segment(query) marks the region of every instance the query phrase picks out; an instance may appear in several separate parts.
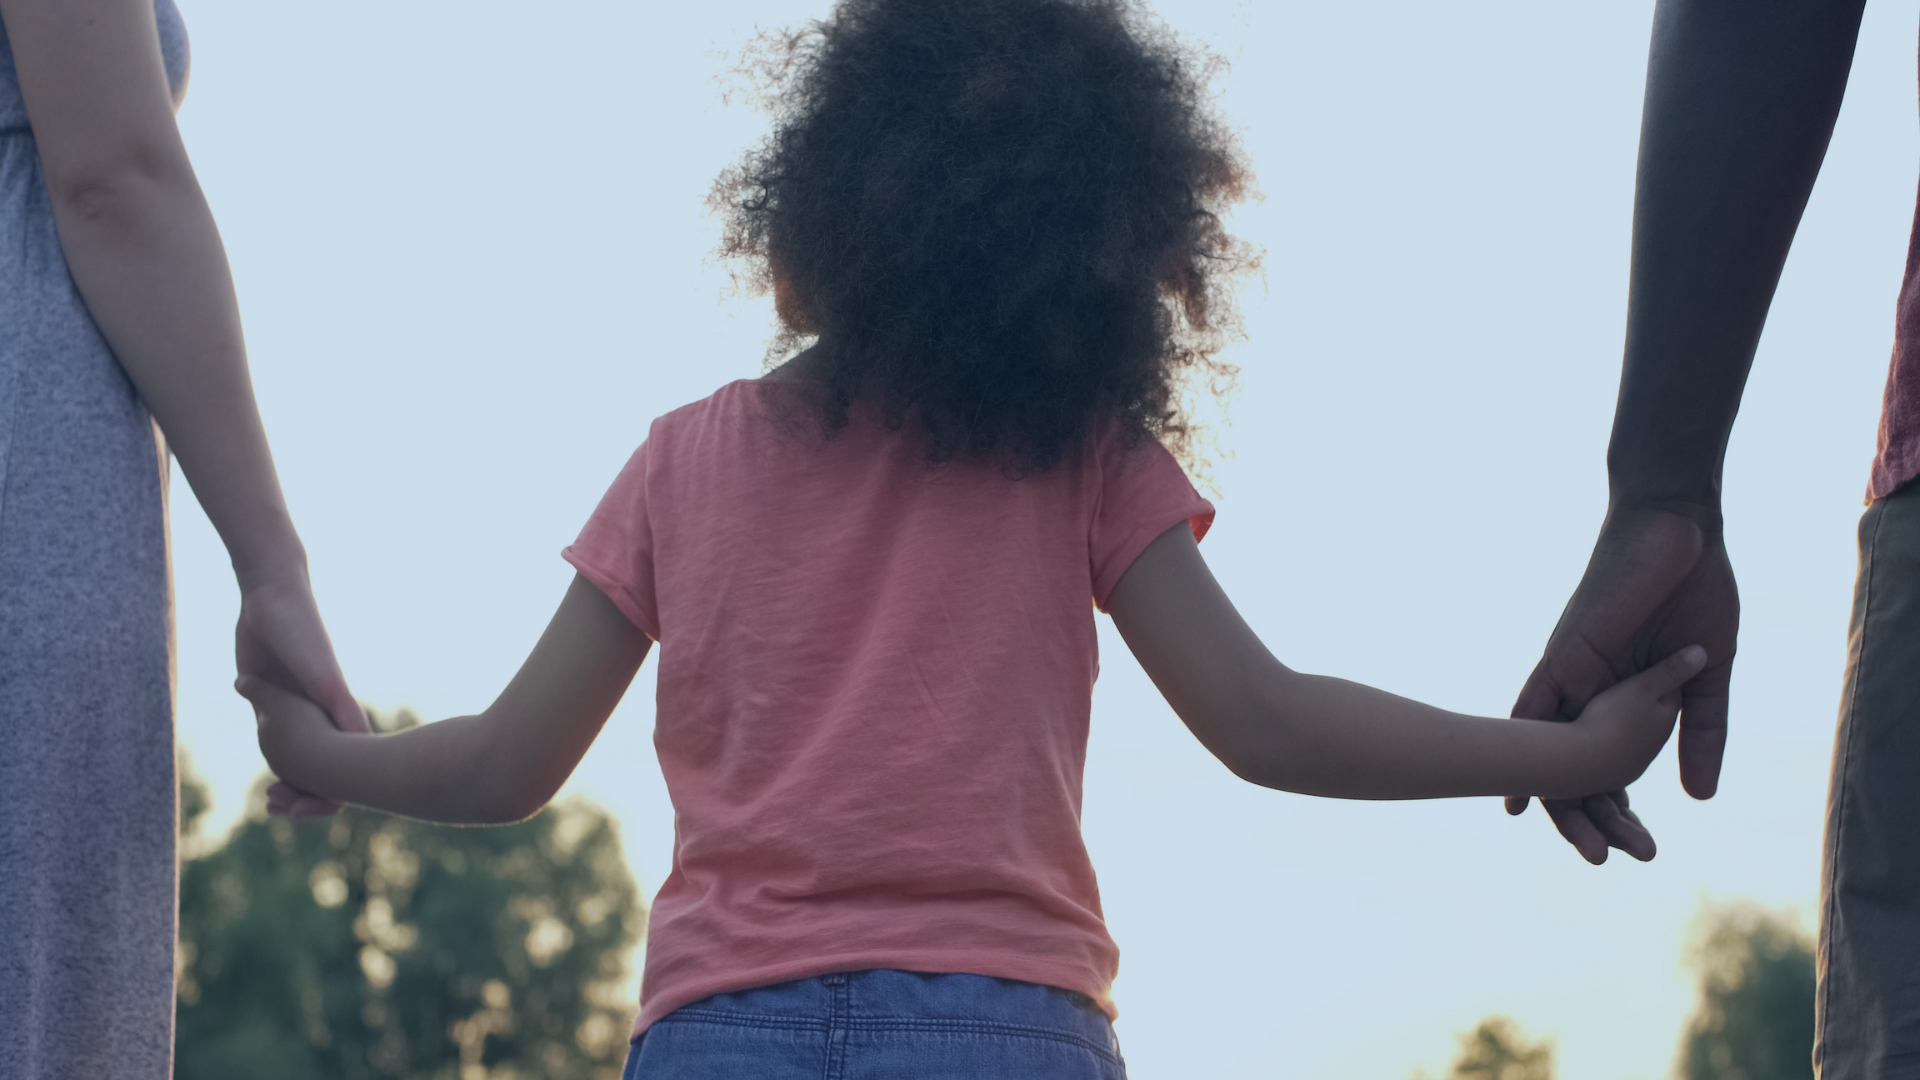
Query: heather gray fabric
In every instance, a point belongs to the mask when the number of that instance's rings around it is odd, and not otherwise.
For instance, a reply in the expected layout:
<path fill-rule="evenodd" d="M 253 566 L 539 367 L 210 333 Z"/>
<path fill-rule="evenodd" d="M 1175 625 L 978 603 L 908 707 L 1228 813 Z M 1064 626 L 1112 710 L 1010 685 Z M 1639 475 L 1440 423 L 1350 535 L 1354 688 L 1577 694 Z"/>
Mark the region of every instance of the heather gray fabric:
<path fill-rule="evenodd" d="M 1815 1069 L 1821 1080 L 1913 1080 L 1920 1077 L 1920 480 L 1872 503 L 1859 525 L 1860 561 L 1829 800 L 1822 880 Z"/>
<path fill-rule="evenodd" d="M 171 1073 L 176 819 L 172 702 L 171 610 L 166 525 L 165 457 L 147 411 L 95 326 L 66 268 L 4 30 L 0 27 L 0 1080 L 70 1080 L 99 1077 L 163 1080 Z M 176 102 L 187 76 L 186 38 L 172 0 L 158 0 L 156 10 Z"/>

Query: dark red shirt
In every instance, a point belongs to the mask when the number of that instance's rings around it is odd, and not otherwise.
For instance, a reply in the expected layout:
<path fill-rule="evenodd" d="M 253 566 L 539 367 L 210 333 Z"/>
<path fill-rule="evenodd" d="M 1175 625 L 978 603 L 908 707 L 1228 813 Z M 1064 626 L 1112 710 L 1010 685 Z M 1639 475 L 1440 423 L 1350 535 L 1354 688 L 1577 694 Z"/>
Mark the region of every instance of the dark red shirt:
<path fill-rule="evenodd" d="M 1892 360 L 1883 399 L 1883 411 L 1878 434 L 1878 447 L 1868 493 L 1869 500 L 1889 495 L 1920 473 L 1920 210 L 1917 210 L 1903 283 L 1898 300 Z"/>
<path fill-rule="evenodd" d="M 1903 282 L 1898 299 L 1894 343 L 1889 374 L 1883 398 L 1883 412 L 1878 435 L 1878 445 L 1868 491 L 1868 501 L 1889 495 L 1920 473 L 1920 209 L 1917 209 Z"/>

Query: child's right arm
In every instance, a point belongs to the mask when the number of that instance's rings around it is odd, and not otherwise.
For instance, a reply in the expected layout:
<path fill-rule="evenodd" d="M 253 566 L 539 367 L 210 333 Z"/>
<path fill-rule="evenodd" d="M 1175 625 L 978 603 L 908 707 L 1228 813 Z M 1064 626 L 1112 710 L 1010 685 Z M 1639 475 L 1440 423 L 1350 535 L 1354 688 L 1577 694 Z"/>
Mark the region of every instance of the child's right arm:
<path fill-rule="evenodd" d="M 1360 799 L 1390 799 L 1514 795 L 1570 798 L 1623 788 L 1643 772 L 1671 732 L 1679 703 L 1678 690 L 1704 665 L 1704 650 L 1691 646 L 1595 698 L 1572 724 L 1489 718 L 1452 713 L 1345 680 L 1295 673 L 1276 660 L 1244 622 L 1207 567 L 1185 522 L 1168 530 L 1143 551 L 1112 591 L 1106 606 L 1134 655 L 1193 734 L 1239 777 L 1263 786 L 1313 795 Z"/>
<path fill-rule="evenodd" d="M 486 711 L 379 736 L 338 731 L 311 702 L 258 678 L 243 677 L 236 686 L 256 707 L 260 748 L 276 775 L 294 787 L 333 799 L 426 820 L 475 824 L 515 821 L 531 816 L 548 802 L 577 765 L 620 700 L 653 643 L 592 581 L 577 575 L 549 625 L 515 677 Z"/>

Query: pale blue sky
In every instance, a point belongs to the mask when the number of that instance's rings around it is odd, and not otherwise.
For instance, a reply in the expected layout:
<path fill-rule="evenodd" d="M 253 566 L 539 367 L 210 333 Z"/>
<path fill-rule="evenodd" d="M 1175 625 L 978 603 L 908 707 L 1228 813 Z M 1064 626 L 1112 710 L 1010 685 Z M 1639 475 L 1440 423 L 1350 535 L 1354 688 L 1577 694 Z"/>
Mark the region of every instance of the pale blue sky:
<path fill-rule="evenodd" d="M 825 13 L 825 0 L 653 5 L 586 0 L 546 5 L 348 0 L 320 6 L 180 0 L 194 40 L 194 77 L 181 122 L 235 266 L 263 410 L 342 660 L 360 697 L 436 717 L 483 708 L 524 656 L 572 574 L 557 557 L 655 415 L 758 369 L 771 305 L 730 293 L 703 202 L 713 175 L 764 129 L 764 118 L 720 99 L 727 58 L 754 30 Z M 1666 1077 L 1692 992 L 1680 946 L 1702 899 L 1749 898 L 1810 913 L 1859 513 L 1916 182 L 1915 6 L 1871 5 L 1845 113 L 1782 286 L 1726 469 L 1730 540 L 1746 613 L 1725 782 L 1710 804 L 1680 794 L 1668 753 L 1633 792 L 1663 848 L 1655 863 L 1585 867 L 1536 812 L 1513 822 L 1493 802 L 1346 804 L 1251 789 L 1208 758 L 1158 698 L 1104 621 L 1084 823 L 1123 958 L 1118 1029 L 1136 1080 L 1275 1077 L 1382 1080 L 1445 1067 L 1457 1033 L 1492 1011 L 1559 1039 L 1563 1080 Z M 1250 338 L 1230 355 L 1244 370 L 1216 473 L 1224 498 L 1205 555 L 1282 660 L 1469 711 L 1504 713 L 1582 566 L 1605 500 L 1602 455 L 1618 369 L 1633 165 L 1651 3 L 1181 0 L 1158 10 L 1233 64 L 1218 84 L 1267 196 L 1231 224 L 1266 251 L 1267 275 L 1243 294 Z M 215 785 L 217 823 L 229 822 L 259 764 L 247 708 L 229 691 L 234 590 L 216 540 L 182 484 L 174 499 L 182 740 Z M 672 820 L 650 751 L 650 665 L 571 784 L 621 814 L 633 868 L 651 892 L 668 867 Z"/>

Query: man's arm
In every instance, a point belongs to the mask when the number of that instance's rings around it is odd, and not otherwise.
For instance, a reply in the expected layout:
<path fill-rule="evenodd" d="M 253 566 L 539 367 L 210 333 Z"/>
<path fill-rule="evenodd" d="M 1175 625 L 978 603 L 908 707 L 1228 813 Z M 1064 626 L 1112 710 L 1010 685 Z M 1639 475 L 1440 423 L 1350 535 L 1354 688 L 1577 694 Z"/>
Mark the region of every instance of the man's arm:
<path fill-rule="evenodd" d="M 1725 448 L 1777 281 L 1830 139 L 1845 88 L 1865 0 L 1660 0 L 1654 18 L 1637 179 L 1625 363 L 1609 453 L 1610 507 L 1588 567 L 1514 709 L 1515 717 L 1570 718 L 1598 691 L 1693 641 L 1709 648 L 1710 664 L 1685 690 L 1679 749 L 1682 784 L 1698 799 L 1715 793 L 1726 732 L 1728 687 L 1738 621 L 1737 591 L 1721 539 L 1721 477 Z M 1653 857 L 1652 841 L 1617 794 L 1547 805 L 1562 833 L 1594 864 L 1604 861 L 1609 843 L 1643 859 Z"/>

